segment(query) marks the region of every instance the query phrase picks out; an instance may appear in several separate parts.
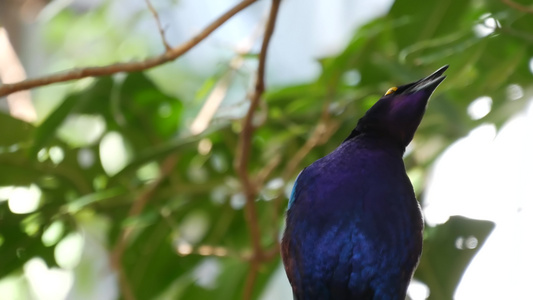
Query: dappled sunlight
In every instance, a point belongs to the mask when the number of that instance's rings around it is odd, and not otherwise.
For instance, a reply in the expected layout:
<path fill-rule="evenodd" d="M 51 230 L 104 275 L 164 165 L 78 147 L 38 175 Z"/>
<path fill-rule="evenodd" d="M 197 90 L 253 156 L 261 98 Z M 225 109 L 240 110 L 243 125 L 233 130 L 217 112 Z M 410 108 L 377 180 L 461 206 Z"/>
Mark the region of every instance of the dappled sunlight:
<path fill-rule="evenodd" d="M 359 71 L 355 69 L 351 70 L 350 70 L 344 73 L 342 78 L 344 83 L 348 86 L 356 86 L 360 83 L 361 79 L 361 75 Z"/>
<path fill-rule="evenodd" d="M 106 124 L 104 119 L 102 116 L 94 115 L 70 115 L 58 130 L 58 136 L 63 140 L 74 147 L 79 147 L 88 146 L 98 141 L 104 133 L 106 129 Z"/>
<path fill-rule="evenodd" d="M 430 294 L 430 291 L 428 286 L 422 282 L 421 282 L 417 280 L 412 280 L 409 286 L 407 291 L 407 295 L 412 299 L 410 300 L 423 300 L 427 299 Z"/>
<path fill-rule="evenodd" d="M 82 254 L 84 244 L 84 240 L 83 236 L 79 233 L 71 233 L 62 239 L 57 245 L 54 252 L 55 259 L 58 264 L 61 268 L 69 270 L 75 268 L 79 264 Z"/>
<path fill-rule="evenodd" d="M 458 250 L 471 249 L 475 249 L 478 245 L 478 239 L 474 236 L 472 236 L 464 237 L 461 236 L 456 239 L 455 246 Z"/>
<path fill-rule="evenodd" d="M 490 113 L 492 105 L 492 98 L 487 96 L 482 96 L 472 101 L 469 106 L 468 105 L 467 111 L 470 117 L 474 120 L 478 120 L 484 117 L 488 114 Z"/>
<path fill-rule="evenodd" d="M 48 247 L 57 244 L 64 233 L 65 229 L 64 223 L 60 221 L 56 221 L 46 228 L 46 229 L 43 234 L 41 239 L 42 239 L 43 246 L 44 245 Z"/>
<path fill-rule="evenodd" d="M 520 85 L 516 84 L 512 84 L 508 86 L 506 90 L 507 94 L 507 98 L 512 101 L 520 99 L 524 96 L 524 92 L 522 87 Z"/>
<path fill-rule="evenodd" d="M 285 183 L 283 179 L 284 178 L 277 177 L 279 178 L 274 178 L 266 183 L 263 190 L 260 193 L 261 198 L 266 201 L 270 201 L 276 198 L 279 194 L 281 189 L 284 187 Z"/>
<path fill-rule="evenodd" d="M 184 256 L 192 254 L 194 249 L 193 250 L 193 246 L 189 243 L 181 240 L 179 240 L 175 242 L 175 244 L 176 250 L 178 254 Z"/>
<path fill-rule="evenodd" d="M 33 184 L 25 188 L 24 186 L 14 187 L 10 192 L 8 202 L 9 207 L 12 212 L 18 214 L 25 214 L 33 212 L 38 209 L 41 198 L 42 193 L 40 188 L 37 185 Z"/>
<path fill-rule="evenodd" d="M 182 220 L 177 233 L 179 239 L 191 244 L 195 244 L 203 238 L 207 232 L 209 228 L 209 220 L 206 214 L 200 211 L 196 212 L 193 212 L 189 214 Z"/>
<path fill-rule="evenodd" d="M 65 270 L 53 267 L 54 268 L 49 268 L 41 258 L 33 258 L 24 265 L 24 272 L 32 289 L 33 299 L 40 300 L 46 300 L 65 299 L 68 292 L 73 284 L 74 278 L 72 271 Z"/>
<path fill-rule="evenodd" d="M 80 166 L 84 169 L 89 168 L 94 165 L 95 161 L 95 156 L 94 152 L 90 149 L 86 148 L 83 148 L 78 151 L 77 157 L 77 161 Z"/>
<path fill-rule="evenodd" d="M 62 162 L 65 157 L 65 155 L 64 151 L 61 147 L 57 146 L 53 146 L 48 150 L 48 154 L 51 161 L 56 165 Z"/>
<path fill-rule="evenodd" d="M 151 182 L 154 180 L 156 180 L 159 175 L 160 177 L 161 171 L 159 165 L 155 162 L 151 162 L 149 163 L 144 165 L 137 170 L 136 174 L 138 179 L 142 181 Z"/>
<path fill-rule="evenodd" d="M 107 238 L 104 229 L 110 225 L 110 221 L 103 218 L 88 215 L 82 216 L 78 215 L 80 227 L 78 232 L 69 236 L 64 249 L 66 252 L 70 249 L 73 253 L 63 255 L 71 257 L 69 262 L 65 259 L 63 268 L 71 270 L 74 275 L 74 282 L 66 299 L 87 300 L 114 300 L 118 298 L 118 283 L 116 273 L 111 267 L 109 254 L 105 246 Z"/>
<path fill-rule="evenodd" d="M 124 168 L 130 159 L 131 155 L 126 142 L 122 135 L 117 132 L 108 132 L 102 139 L 100 143 L 100 158 L 103 168 L 106 172 L 110 176 L 114 175 Z"/>
<path fill-rule="evenodd" d="M 211 141 L 209 139 L 205 138 L 201 140 L 200 141 L 198 144 L 198 152 L 202 155 L 207 155 L 209 154 L 211 150 L 213 145 Z"/>
<path fill-rule="evenodd" d="M 246 198 L 244 194 L 242 193 L 236 193 L 232 195 L 230 199 L 230 203 L 232 208 L 238 210 L 243 208 L 246 203 Z"/>
<path fill-rule="evenodd" d="M 217 258 L 206 258 L 198 265 L 196 267 L 193 271 L 193 279 L 197 285 L 207 289 L 214 289 L 217 285 L 217 281 L 218 277 L 222 270 L 221 264 Z"/>
<path fill-rule="evenodd" d="M 490 15 L 492 14 L 483 14 L 479 19 L 479 23 L 475 25 L 474 25 L 473 29 L 475 34 L 479 37 L 484 37 L 489 35 L 493 33 L 497 28 L 501 27 L 500 22 L 494 17 Z"/>

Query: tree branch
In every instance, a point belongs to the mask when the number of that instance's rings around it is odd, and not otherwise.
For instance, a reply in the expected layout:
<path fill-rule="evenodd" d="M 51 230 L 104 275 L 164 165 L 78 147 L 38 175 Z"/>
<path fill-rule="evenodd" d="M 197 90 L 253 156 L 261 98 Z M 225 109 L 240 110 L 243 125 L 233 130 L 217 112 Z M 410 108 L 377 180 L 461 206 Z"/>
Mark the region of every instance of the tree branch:
<path fill-rule="evenodd" d="M 249 254 L 245 253 L 240 253 L 236 252 L 224 247 L 218 246 L 206 245 L 194 246 L 184 242 L 175 246 L 175 250 L 178 255 L 183 257 L 191 255 L 208 256 L 225 257 L 229 257 L 239 259 L 245 261 L 249 261 L 251 258 Z"/>
<path fill-rule="evenodd" d="M 165 47 L 166 51 L 170 51 L 172 48 L 166 40 L 164 30 L 161 23 L 158 12 L 156 10 L 151 3 L 150 0 L 145 0 L 146 3 L 156 22 L 157 27 L 161 37 L 163 43 Z"/>
<path fill-rule="evenodd" d="M 525 13 L 533 14 L 533 8 L 531 7 L 525 6 L 519 3 L 515 2 L 511 0 L 501 0 L 503 3 L 510 7 Z"/>
<path fill-rule="evenodd" d="M 258 189 L 254 181 L 250 177 L 248 173 L 248 169 L 251 147 L 251 141 L 253 133 L 255 129 L 253 122 L 254 114 L 258 106 L 265 88 L 264 75 L 268 48 L 275 26 L 281 0 L 272 0 L 270 12 L 265 31 L 262 45 L 259 57 L 259 63 L 254 92 L 250 98 L 250 106 L 242 124 L 242 130 L 239 137 L 238 149 L 235 164 L 235 168 L 242 184 L 246 200 L 245 210 L 246 218 L 250 233 L 250 238 L 252 243 L 253 253 L 250 263 L 250 269 L 248 273 L 243 293 L 243 299 L 247 300 L 251 299 L 255 282 L 260 265 L 262 261 L 263 251 L 260 241 L 260 232 L 255 204 L 255 199 L 257 195 Z"/>
<path fill-rule="evenodd" d="M 0 88 L 0 98 L 15 92 L 34 88 L 56 83 L 64 82 L 89 77 L 103 76 L 110 75 L 121 72 L 133 72 L 140 71 L 152 68 L 174 60 L 182 55 L 202 41 L 219 27 L 236 14 L 258 0 L 244 0 L 214 21 L 198 34 L 191 39 L 181 45 L 175 47 L 158 56 L 148 58 L 142 61 L 117 63 L 105 66 L 89 67 L 69 70 L 32 79 L 25 80 L 11 84 L 3 84 Z"/>

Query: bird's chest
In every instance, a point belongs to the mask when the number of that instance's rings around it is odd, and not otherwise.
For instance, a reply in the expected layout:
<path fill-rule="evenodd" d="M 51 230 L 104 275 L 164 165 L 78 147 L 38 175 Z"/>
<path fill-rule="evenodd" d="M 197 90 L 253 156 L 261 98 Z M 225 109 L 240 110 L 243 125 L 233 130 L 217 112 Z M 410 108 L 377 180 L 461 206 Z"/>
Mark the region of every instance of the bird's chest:
<path fill-rule="evenodd" d="M 390 216 L 408 213 L 418 206 L 416 201 L 412 186 L 406 174 L 402 163 L 385 159 L 375 159 L 371 160 L 360 159 L 352 161 L 332 161 L 327 164 L 320 165 L 309 171 L 314 172 L 312 180 L 301 191 L 302 204 L 307 205 L 315 214 L 334 216 L 338 214 L 348 216 L 354 214 L 361 217 L 378 217 L 385 214 Z"/>
<path fill-rule="evenodd" d="M 386 156 L 371 156 L 350 160 L 339 160 L 331 159 L 311 167 L 309 171 L 311 180 L 299 191 L 298 215 L 302 217 L 302 225 L 308 232 L 307 236 L 311 239 L 328 244 L 337 243 L 351 243 L 351 241 L 368 241 L 369 245 L 381 251 L 387 248 L 411 247 L 413 240 L 417 244 L 422 228 L 422 216 L 410 182 L 406 175 L 401 157 L 396 160 Z"/>

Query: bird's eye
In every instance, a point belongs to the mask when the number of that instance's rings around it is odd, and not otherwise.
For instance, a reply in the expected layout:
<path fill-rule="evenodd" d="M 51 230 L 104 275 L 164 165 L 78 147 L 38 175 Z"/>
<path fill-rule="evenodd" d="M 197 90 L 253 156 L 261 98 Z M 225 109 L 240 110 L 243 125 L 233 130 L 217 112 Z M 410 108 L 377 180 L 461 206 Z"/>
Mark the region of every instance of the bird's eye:
<path fill-rule="evenodd" d="M 386 91 L 385 96 L 389 95 L 393 93 L 399 89 L 396 87 L 392 87 L 390 88 L 389 88 L 387 92 Z"/>

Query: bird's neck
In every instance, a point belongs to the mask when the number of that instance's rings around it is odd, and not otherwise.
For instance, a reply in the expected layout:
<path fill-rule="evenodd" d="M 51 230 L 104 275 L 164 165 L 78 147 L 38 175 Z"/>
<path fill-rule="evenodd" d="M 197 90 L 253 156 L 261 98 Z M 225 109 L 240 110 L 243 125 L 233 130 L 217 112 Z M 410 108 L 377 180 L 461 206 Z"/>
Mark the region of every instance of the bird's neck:
<path fill-rule="evenodd" d="M 370 132 L 372 133 L 360 133 L 352 138 L 346 140 L 344 143 L 354 143 L 365 146 L 365 148 L 372 149 L 386 150 L 392 154 L 403 156 L 405 150 L 405 146 L 399 141 L 388 136 L 377 133 Z"/>

